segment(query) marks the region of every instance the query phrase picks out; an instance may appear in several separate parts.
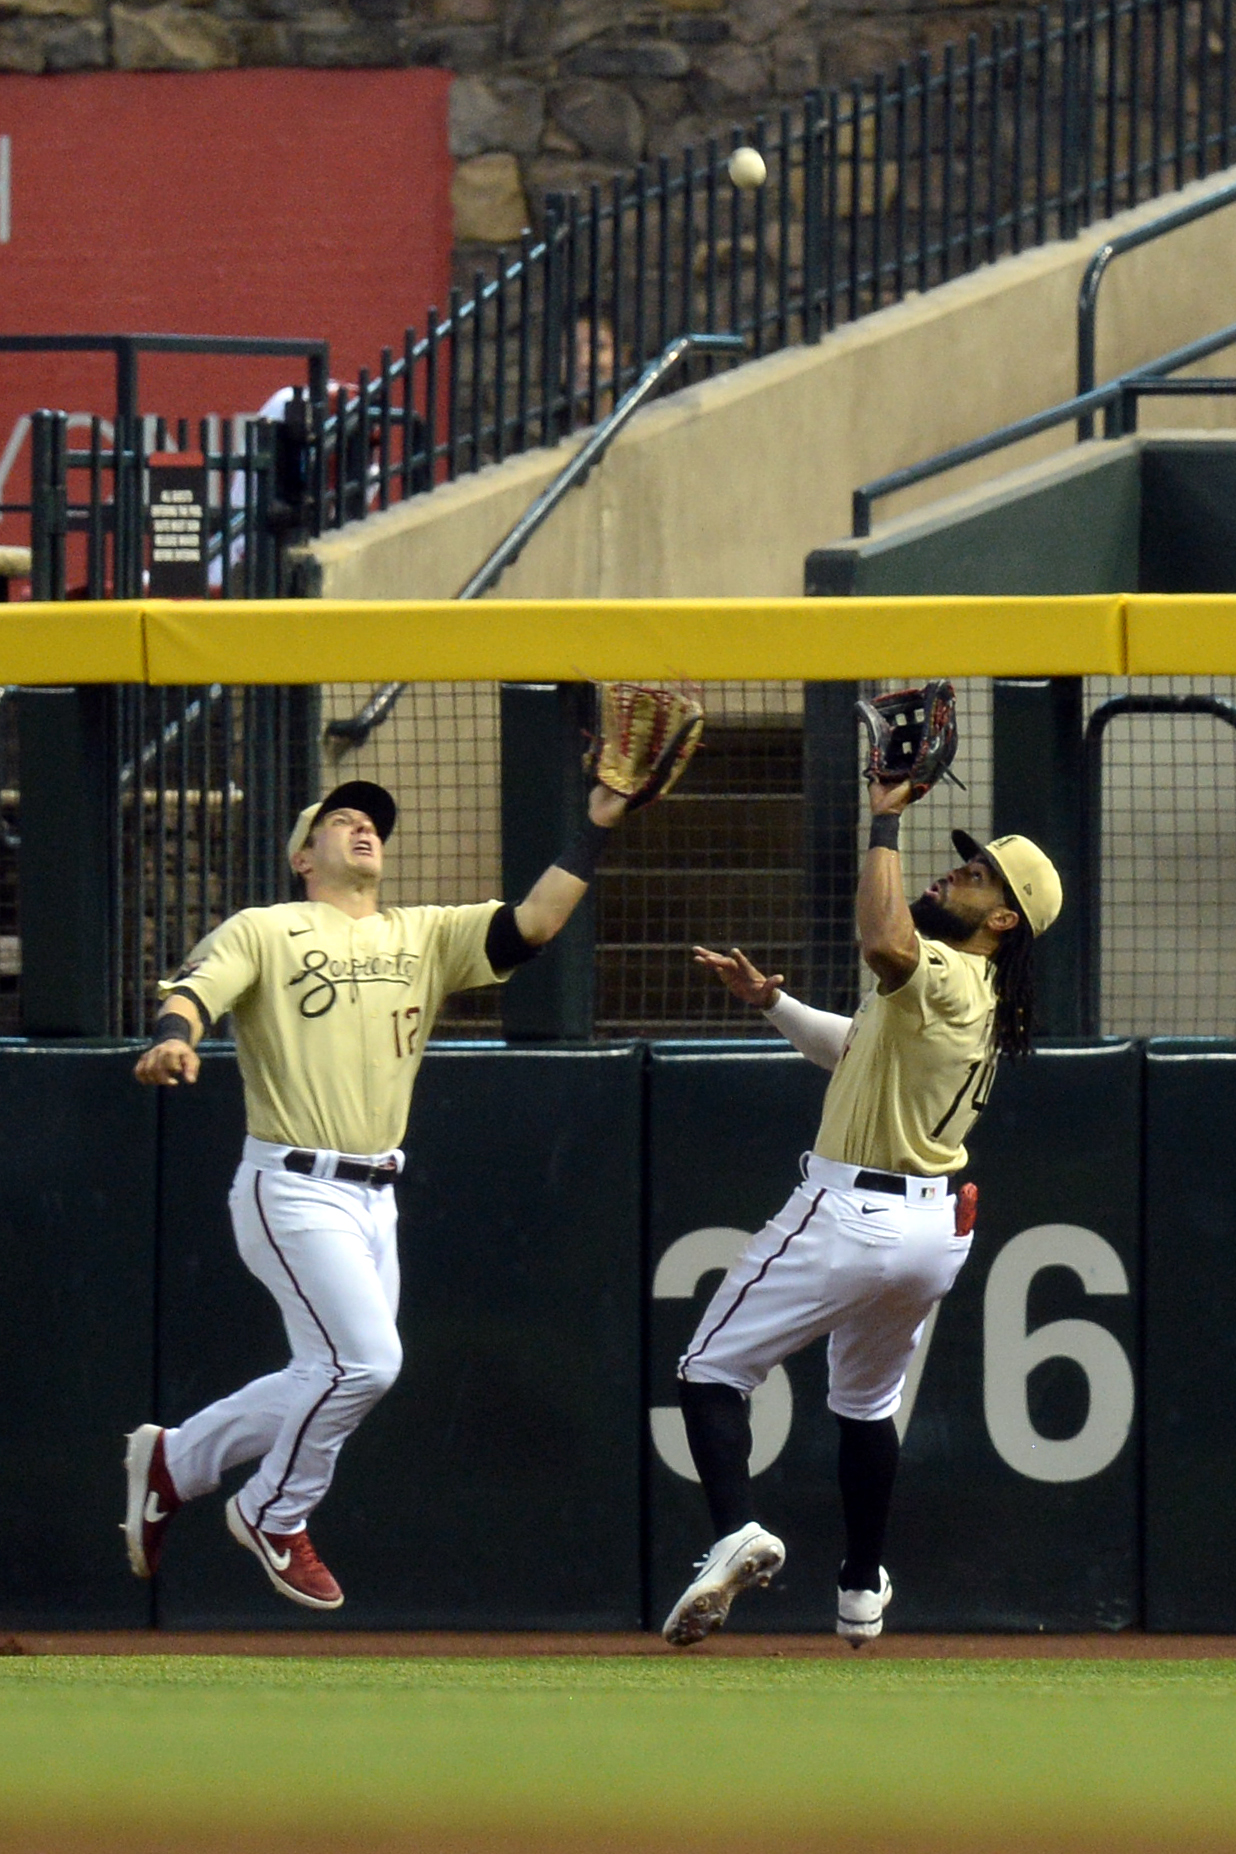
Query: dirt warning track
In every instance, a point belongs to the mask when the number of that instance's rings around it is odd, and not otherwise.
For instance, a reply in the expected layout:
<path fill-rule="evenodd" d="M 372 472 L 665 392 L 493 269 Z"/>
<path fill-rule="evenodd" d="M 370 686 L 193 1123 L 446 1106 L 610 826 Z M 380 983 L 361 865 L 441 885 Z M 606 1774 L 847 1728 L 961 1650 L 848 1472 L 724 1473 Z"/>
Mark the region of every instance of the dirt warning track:
<path fill-rule="evenodd" d="M 159 1631 L 14 1632 L 0 1637 L 0 1655 L 198 1655 L 419 1658 L 545 1656 L 711 1657 L 852 1658 L 855 1652 L 835 1635 L 724 1632 L 686 1651 L 670 1649 L 656 1633 L 482 1632 L 371 1632 L 291 1628 L 285 1631 Z M 1236 1635 L 1168 1635 L 1129 1630 L 1116 1633 L 1058 1634 L 886 1634 L 860 1651 L 863 1658 L 924 1659 L 1008 1659 L 1187 1660 L 1236 1658 Z"/>

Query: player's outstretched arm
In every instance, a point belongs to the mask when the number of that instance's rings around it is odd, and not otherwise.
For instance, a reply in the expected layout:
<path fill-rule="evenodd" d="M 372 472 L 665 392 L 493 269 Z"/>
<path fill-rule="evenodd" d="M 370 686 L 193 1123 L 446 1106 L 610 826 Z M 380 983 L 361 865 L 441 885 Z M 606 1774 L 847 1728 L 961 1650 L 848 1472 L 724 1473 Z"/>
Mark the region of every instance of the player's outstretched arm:
<path fill-rule="evenodd" d="M 886 992 L 899 989 L 915 971 L 919 956 L 918 941 L 905 896 L 900 858 L 896 845 L 897 824 L 912 798 L 912 788 L 908 780 L 892 786 L 874 782 L 868 787 L 873 835 L 863 863 L 857 892 L 856 915 L 863 958 Z"/>
<path fill-rule="evenodd" d="M 781 989 L 785 981 L 780 973 L 766 978 L 737 946 L 727 956 L 701 946 L 693 947 L 694 961 L 719 978 L 736 998 L 765 1012 L 773 1026 L 796 1049 L 814 1063 L 830 1071 L 838 1065 L 851 1024 L 850 1018 L 802 1004 Z"/>
<path fill-rule="evenodd" d="M 176 993 L 157 1019 L 154 1042 L 138 1059 L 134 1072 L 139 1082 L 149 1085 L 178 1086 L 181 1081 L 190 1084 L 196 1081 L 200 1068 L 200 1060 L 195 1048 L 204 1033 L 204 1025 L 193 999 L 182 993 Z"/>
<path fill-rule="evenodd" d="M 514 909 L 515 924 L 527 945 L 537 947 L 547 944 L 562 930 L 587 891 L 589 879 L 556 862 L 543 872 L 525 898 Z M 627 800 L 599 783 L 592 788 L 588 802 L 589 825 L 598 838 L 591 859 L 595 862 L 603 847 L 603 834 L 616 826 L 625 814 Z M 575 858 L 580 869 L 587 867 L 587 860 Z"/>
<path fill-rule="evenodd" d="M 733 948 L 727 956 L 701 946 L 694 946 L 693 952 L 694 961 L 715 975 L 737 999 L 765 1011 L 777 1003 L 781 994 L 778 988 L 785 982 L 782 974 L 765 978 L 739 948 Z"/>

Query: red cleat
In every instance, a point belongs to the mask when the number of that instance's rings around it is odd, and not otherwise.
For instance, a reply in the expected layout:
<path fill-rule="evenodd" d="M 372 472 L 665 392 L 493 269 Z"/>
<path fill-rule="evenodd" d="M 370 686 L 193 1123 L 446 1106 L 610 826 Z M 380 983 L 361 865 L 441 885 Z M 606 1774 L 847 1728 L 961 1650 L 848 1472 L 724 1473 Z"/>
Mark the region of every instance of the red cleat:
<path fill-rule="evenodd" d="M 164 1455 L 163 1428 L 145 1423 L 128 1436 L 125 1465 L 128 1487 L 126 1518 L 123 1525 L 131 1568 L 136 1576 L 147 1579 L 156 1574 L 167 1529 L 182 1503 L 172 1483 Z"/>
<path fill-rule="evenodd" d="M 263 1531 L 250 1524 L 239 1507 L 237 1496 L 233 1496 L 226 1504 L 226 1521 L 232 1537 L 259 1559 L 276 1589 L 295 1602 L 315 1609 L 335 1609 L 342 1605 L 344 1596 L 336 1580 L 320 1559 L 305 1529 L 286 1535 Z"/>

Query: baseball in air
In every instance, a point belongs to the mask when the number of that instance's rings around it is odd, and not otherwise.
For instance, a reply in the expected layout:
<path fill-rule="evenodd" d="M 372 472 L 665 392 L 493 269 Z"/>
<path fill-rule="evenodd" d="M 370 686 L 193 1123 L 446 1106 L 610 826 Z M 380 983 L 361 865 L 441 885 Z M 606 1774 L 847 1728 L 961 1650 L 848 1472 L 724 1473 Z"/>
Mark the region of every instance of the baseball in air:
<path fill-rule="evenodd" d="M 734 149 L 728 159 L 728 170 L 732 183 L 743 190 L 758 188 L 764 184 L 767 173 L 765 161 L 759 152 L 753 147 L 744 146 Z"/>

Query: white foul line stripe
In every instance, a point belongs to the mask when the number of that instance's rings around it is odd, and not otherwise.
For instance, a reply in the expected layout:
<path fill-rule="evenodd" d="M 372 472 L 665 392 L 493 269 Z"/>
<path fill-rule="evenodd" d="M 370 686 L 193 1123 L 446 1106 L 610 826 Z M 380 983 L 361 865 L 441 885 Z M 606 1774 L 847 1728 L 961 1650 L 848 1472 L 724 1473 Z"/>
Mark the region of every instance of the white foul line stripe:
<path fill-rule="evenodd" d="M 0 243 L 7 244 L 11 238 L 11 137 L 7 135 L 0 135 Z"/>

